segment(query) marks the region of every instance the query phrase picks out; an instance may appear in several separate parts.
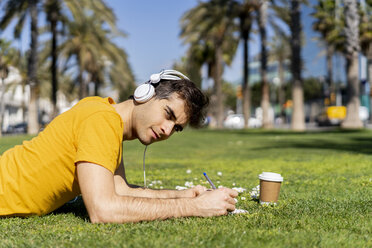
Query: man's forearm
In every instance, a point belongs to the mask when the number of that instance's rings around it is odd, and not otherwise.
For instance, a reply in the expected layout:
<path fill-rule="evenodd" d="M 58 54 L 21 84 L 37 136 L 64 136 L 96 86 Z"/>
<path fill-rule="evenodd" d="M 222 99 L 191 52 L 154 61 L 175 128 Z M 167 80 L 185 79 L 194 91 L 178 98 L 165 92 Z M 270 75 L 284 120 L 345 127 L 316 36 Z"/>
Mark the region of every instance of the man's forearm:
<path fill-rule="evenodd" d="M 91 221 L 94 223 L 117 223 L 134 222 L 159 219 L 160 220 L 176 217 L 183 217 L 196 215 L 193 199 L 157 199 L 126 196 L 116 196 L 109 202 L 101 204 L 100 211 L 97 212 L 97 216 L 91 216 Z"/>
<path fill-rule="evenodd" d="M 166 189 L 160 190 L 144 188 L 130 188 L 129 193 L 129 195 L 134 196 L 142 197 L 155 198 L 163 198 L 174 199 L 179 198 L 192 197 L 192 195 L 188 192 L 184 190 L 168 190 Z"/>
<path fill-rule="evenodd" d="M 127 184 L 122 177 L 118 176 L 115 176 L 115 190 L 118 195 L 127 196 L 139 197 L 156 198 L 176 198 L 193 197 L 192 192 L 191 191 L 177 190 L 157 190 L 145 188 L 137 187 L 132 187 Z"/>

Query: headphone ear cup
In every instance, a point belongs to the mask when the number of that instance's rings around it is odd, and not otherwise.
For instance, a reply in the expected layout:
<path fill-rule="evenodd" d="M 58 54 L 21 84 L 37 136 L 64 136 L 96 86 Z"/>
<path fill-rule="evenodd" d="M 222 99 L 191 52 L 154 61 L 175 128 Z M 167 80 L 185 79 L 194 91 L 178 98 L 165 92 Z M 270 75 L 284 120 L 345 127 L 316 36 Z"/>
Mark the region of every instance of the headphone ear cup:
<path fill-rule="evenodd" d="M 155 95 L 155 90 L 154 86 L 148 83 L 146 83 L 137 87 L 134 93 L 134 98 L 136 102 L 141 103 L 147 102 L 149 100 Z"/>

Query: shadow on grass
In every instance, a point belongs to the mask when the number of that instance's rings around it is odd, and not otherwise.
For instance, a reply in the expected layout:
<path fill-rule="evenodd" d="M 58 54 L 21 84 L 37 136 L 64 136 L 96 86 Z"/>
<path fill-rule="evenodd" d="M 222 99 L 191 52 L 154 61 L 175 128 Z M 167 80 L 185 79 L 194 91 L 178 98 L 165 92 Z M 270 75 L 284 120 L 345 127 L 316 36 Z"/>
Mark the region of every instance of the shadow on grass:
<path fill-rule="evenodd" d="M 266 130 L 262 129 L 200 129 L 201 132 L 210 133 L 232 134 L 243 135 L 252 135 L 269 136 L 273 135 L 277 136 L 282 135 L 290 135 L 297 136 L 295 135 L 317 134 L 347 134 L 370 133 L 370 131 L 365 129 L 360 129 L 348 130 L 342 129 L 338 127 L 333 127 L 331 128 L 314 130 L 310 130 L 302 132 L 297 132 L 285 129 Z"/>
<path fill-rule="evenodd" d="M 80 195 L 77 199 L 67 203 L 62 206 L 51 213 L 52 214 L 66 214 L 71 213 L 77 217 L 89 222 L 90 222 L 89 216 L 88 214 L 82 198 Z"/>
<path fill-rule="evenodd" d="M 288 141 L 284 140 L 274 145 L 270 145 L 257 148 L 252 148 L 252 150 L 257 150 L 278 149 L 289 148 L 312 149 L 320 149 L 341 151 L 357 153 L 370 155 L 372 150 L 372 138 L 354 137 L 350 137 L 347 139 L 338 140 L 322 139 L 319 138 L 301 141 L 299 140 L 293 141 L 294 140 Z"/>

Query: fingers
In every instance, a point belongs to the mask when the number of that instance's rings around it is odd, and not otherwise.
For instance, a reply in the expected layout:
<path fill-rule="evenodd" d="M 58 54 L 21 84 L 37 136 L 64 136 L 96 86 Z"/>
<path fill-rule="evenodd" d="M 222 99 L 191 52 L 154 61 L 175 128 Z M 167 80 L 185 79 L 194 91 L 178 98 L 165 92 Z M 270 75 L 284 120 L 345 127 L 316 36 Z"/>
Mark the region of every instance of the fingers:
<path fill-rule="evenodd" d="M 194 187 L 196 188 L 201 192 L 208 190 L 207 189 L 207 188 L 201 185 L 198 185 Z"/>
<path fill-rule="evenodd" d="M 229 198 L 225 201 L 232 205 L 235 205 L 236 203 L 235 199 L 233 198 Z"/>
<path fill-rule="evenodd" d="M 238 196 L 238 192 L 235 190 L 228 188 L 220 188 L 220 190 L 225 192 L 229 194 L 231 198 L 232 197 L 234 198 Z"/>
<path fill-rule="evenodd" d="M 194 193 L 195 191 L 195 195 L 193 196 L 197 196 L 205 192 L 206 190 L 207 192 L 207 188 L 203 186 L 199 185 L 198 185 L 194 187 L 193 188 Z"/>
<path fill-rule="evenodd" d="M 230 211 L 234 211 L 235 209 L 235 204 L 228 204 L 226 207 L 227 210 Z"/>

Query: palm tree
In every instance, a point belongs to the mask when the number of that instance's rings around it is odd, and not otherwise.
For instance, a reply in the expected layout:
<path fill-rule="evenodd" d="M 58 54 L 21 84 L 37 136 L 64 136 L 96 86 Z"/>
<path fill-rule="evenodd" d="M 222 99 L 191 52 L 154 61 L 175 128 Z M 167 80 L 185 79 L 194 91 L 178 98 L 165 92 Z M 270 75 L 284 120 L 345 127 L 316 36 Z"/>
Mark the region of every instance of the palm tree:
<path fill-rule="evenodd" d="M 111 40 L 118 35 L 124 36 L 124 33 L 111 29 L 104 24 L 108 23 L 93 13 L 90 14 L 84 11 L 79 15 L 74 17 L 74 21 L 68 21 L 66 24 L 68 28 L 68 38 L 60 45 L 59 49 L 64 60 L 65 64 L 69 64 L 71 60 L 75 60 L 78 68 L 78 74 L 77 79 L 80 88 L 79 93 L 79 98 L 82 99 L 88 95 L 87 87 L 89 82 L 93 82 L 95 86 L 95 94 L 99 95 L 99 87 L 107 81 L 106 78 L 108 78 L 110 83 L 117 87 L 124 84 L 132 85 L 134 81 L 134 77 L 128 62 L 127 55 L 124 50 L 116 46 Z M 120 80 L 118 74 L 122 74 Z M 114 78 L 118 81 L 110 80 Z"/>
<path fill-rule="evenodd" d="M 359 128 L 363 127 L 363 124 L 359 117 L 359 109 L 360 105 L 359 94 L 359 83 L 358 70 L 359 68 L 358 53 L 360 49 L 359 32 L 359 17 L 356 0 L 344 0 L 345 10 L 345 28 L 346 48 L 346 68 L 347 72 L 348 92 L 347 115 L 341 126 L 344 128 Z"/>
<path fill-rule="evenodd" d="M 253 19 L 253 10 L 257 7 L 256 1 L 248 0 L 241 1 L 236 1 L 236 15 L 239 21 L 239 26 L 240 38 L 243 43 L 243 79 L 242 84 L 243 108 L 243 112 L 245 127 L 247 128 L 249 124 L 249 119 L 251 114 L 250 110 L 251 106 L 251 91 L 249 83 L 249 43 L 252 25 Z"/>
<path fill-rule="evenodd" d="M 301 18 L 301 9 L 300 11 L 301 4 L 301 0 L 290 0 L 290 14 L 291 20 L 290 24 L 291 36 L 291 55 L 292 53 L 291 69 L 293 81 L 292 93 L 293 103 L 293 113 L 291 126 L 293 130 L 298 131 L 304 131 L 305 129 L 304 103 L 303 84 L 301 72 L 302 68 L 301 47 L 301 35 L 302 31 Z"/>
<path fill-rule="evenodd" d="M 222 87 L 222 76 L 224 63 L 229 64 L 234 56 L 238 42 L 238 38 L 235 35 L 235 31 L 233 23 L 233 6 L 229 0 L 213 0 L 206 2 L 201 2 L 195 7 L 184 14 L 181 20 L 181 36 L 184 40 L 184 42 L 192 45 L 193 46 L 198 44 L 203 46 L 208 47 L 207 51 L 213 51 L 213 57 L 204 57 L 207 59 L 204 63 L 208 64 L 209 72 L 214 81 L 214 93 L 216 100 L 216 107 L 217 127 L 221 129 L 224 115 Z"/>
<path fill-rule="evenodd" d="M 72 16 L 73 20 L 85 14 L 84 11 L 91 11 L 97 14 L 96 18 L 108 24 L 114 32 L 118 32 L 115 25 L 116 18 L 111 9 L 101 0 L 94 1 L 82 0 L 46 0 L 44 4 L 44 9 L 50 28 L 50 32 L 52 33 L 51 52 L 52 64 L 51 62 L 52 88 L 52 92 L 51 97 L 54 108 L 53 115 L 55 116 L 58 112 L 56 105 L 56 99 L 58 87 L 57 57 L 58 35 L 57 27 L 59 23 L 66 24 L 67 20 L 69 19 L 68 16 Z"/>
<path fill-rule="evenodd" d="M 93 24 L 98 20 L 93 16 L 85 16 L 83 15 L 77 18 L 72 22 L 71 21 L 67 23 L 68 31 L 68 38 L 60 46 L 60 50 L 63 57 L 66 58 L 66 64 L 76 55 L 76 62 L 79 69 L 78 70 L 77 82 L 78 82 L 80 88 L 79 93 L 79 99 L 85 98 L 88 94 L 87 89 L 87 81 L 90 79 L 84 79 L 83 76 L 84 72 L 89 64 L 93 64 L 95 60 L 100 60 L 99 48 L 101 44 L 100 40 L 102 37 L 102 30 L 93 29 L 98 25 Z"/>
<path fill-rule="evenodd" d="M 261 55 L 260 59 L 261 63 L 260 71 L 262 84 L 262 91 L 261 106 L 263 113 L 262 120 L 262 124 L 263 128 L 267 129 L 272 127 L 272 124 L 269 119 L 269 109 L 270 105 L 269 92 L 269 86 L 267 76 L 267 33 L 266 28 L 267 22 L 268 0 L 259 0 L 258 15 L 258 24 L 261 41 Z"/>
<path fill-rule="evenodd" d="M 279 78 L 278 101 L 280 106 L 283 107 L 285 100 L 284 84 L 285 82 L 285 65 L 286 61 L 290 58 L 290 49 L 289 38 L 286 34 L 278 32 L 276 32 L 270 44 L 269 59 L 270 61 L 279 63 L 278 64 L 278 74 Z"/>
<path fill-rule="evenodd" d="M 62 8 L 61 1 L 57 0 L 46 0 L 44 6 L 44 10 L 46 14 L 47 20 L 50 26 L 50 32 L 52 33 L 51 54 L 52 60 L 50 68 L 51 73 L 52 77 L 51 84 L 52 82 L 51 99 L 53 108 L 52 113 L 52 118 L 58 115 L 57 102 L 58 78 L 57 65 L 57 61 L 58 57 L 57 52 L 57 43 L 58 35 L 57 28 L 58 22 L 64 18 L 62 14 Z"/>
<path fill-rule="evenodd" d="M 200 88 L 202 87 L 202 72 L 201 74 L 203 64 L 211 58 L 212 56 L 209 54 L 207 46 L 201 42 L 196 42 L 191 44 L 187 50 L 185 55 L 177 62 L 173 65 L 174 69 L 185 73 L 190 79 L 193 82 Z"/>
<path fill-rule="evenodd" d="M 372 83 L 372 18 L 369 13 L 372 13 L 372 0 L 368 1 L 367 2 L 366 6 L 362 7 L 361 11 L 360 26 L 360 38 L 361 50 L 363 54 L 367 57 L 368 63 L 368 76 L 369 76 L 368 80 L 371 85 Z"/>
<path fill-rule="evenodd" d="M 291 61 L 292 87 L 293 111 L 291 126 L 292 130 L 297 131 L 305 131 L 304 101 L 303 84 L 301 72 L 303 65 L 301 55 L 302 40 L 301 9 L 301 4 L 305 4 L 307 2 L 304 0 L 282 0 L 280 5 L 276 4 L 273 8 L 275 12 L 279 19 L 289 26 L 291 34 L 290 37 Z"/>
<path fill-rule="evenodd" d="M 327 75 L 327 82 L 331 92 L 335 90 L 333 84 L 333 65 L 332 60 L 335 48 L 334 33 L 339 33 L 337 28 L 336 8 L 336 4 L 334 0 L 320 0 L 316 6 L 314 6 L 315 11 L 311 15 L 317 20 L 313 24 L 313 29 L 321 34 L 321 35 L 326 47 L 326 53 Z M 335 37 L 339 37 L 339 34 L 338 35 Z"/>
<path fill-rule="evenodd" d="M 31 33 L 30 54 L 28 60 L 28 72 L 27 76 L 30 89 L 30 100 L 28 112 L 28 134 L 35 134 L 39 131 L 38 114 L 38 108 L 37 104 L 38 96 L 37 65 L 38 61 L 37 51 L 38 43 L 38 0 L 9 0 L 7 1 L 3 1 L 5 9 L 3 15 L 0 20 L 0 29 L 3 30 L 10 24 L 13 19 L 19 19 L 15 27 L 14 34 L 15 38 L 19 38 L 27 16 L 30 16 L 31 22 Z"/>
<path fill-rule="evenodd" d="M 135 79 L 130 65 L 128 61 L 126 52 L 122 49 L 118 48 L 116 54 L 122 60 L 117 60 L 117 62 L 111 65 L 108 71 L 108 76 L 109 80 L 113 86 L 119 93 L 119 100 L 122 101 L 128 99 L 129 96 L 132 95 L 136 87 L 135 83 Z"/>

